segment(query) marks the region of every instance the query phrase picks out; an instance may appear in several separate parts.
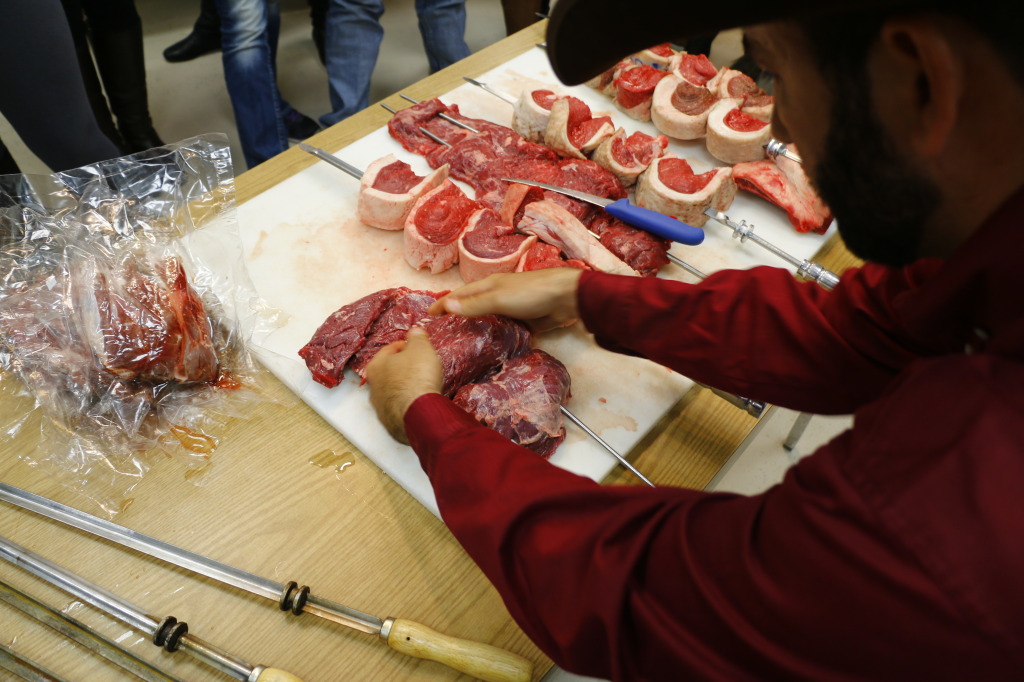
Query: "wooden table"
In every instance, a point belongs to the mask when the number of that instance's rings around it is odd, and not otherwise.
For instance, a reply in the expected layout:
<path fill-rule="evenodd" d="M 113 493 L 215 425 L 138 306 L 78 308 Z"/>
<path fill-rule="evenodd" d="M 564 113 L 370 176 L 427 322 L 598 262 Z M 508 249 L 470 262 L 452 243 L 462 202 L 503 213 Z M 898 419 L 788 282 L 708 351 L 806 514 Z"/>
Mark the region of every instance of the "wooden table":
<path fill-rule="evenodd" d="M 131 493 L 115 522 L 276 581 L 309 584 L 315 594 L 375 615 L 411 618 L 449 634 L 501 646 L 533 660 L 538 679 L 552 664 L 513 623 L 494 589 L 449 534 L 448 529 L 272 376 L 267 385 L 272 401 L 259 404 L 248 419 L 232 422 L 212 458 L 213 467 L 199 480 L 188 480 L 180 463 L 159 461 Z M 190 632 L 254 664 L 267 664 L 287 670 L 306 680 L 450 680 L 460 676 L 450 668 L 393 653 L 381 640 L 307 616 L 285 616 L 275 605 L 0 503 L 0 534 L 69 568 L 158 616 L 173 615 L 190 623 Z M 752 429 L 756 420 L 699 387 L 683 398 L 630 456 L 655 483 L 703 489 Z M 185 655 L 164 653 L 134 632 L 3 561 L 0 578 L 83 621 L 171 673 L 187 680 L 229 679 Z M 120 680 L 116 669 L 4 605 L 0 605 L 0 643 L 62 676 L 77 680 Z M 34 450 L 40 434 L 33 421 L 12 441 L 0 445 L 0 480 L 94 513 L 86 501 L 18 458 Z M 415 98 L 425 99 L 455 88 L 463 75 L 477 75 L 517 55 L 544 38 L 540 23 L 406 89 Z M 293 148 L 237 178 L 237 197 L 242 203 L 316 161 Z M 389 114 L 376 105 L 315 136 L 310 143 L 334 150 L 385 124 Z M 831 244 L 818 260 L 838 272 L 855 262 L 839 244 Z M 5 396 L 0 403 L 0 418 L 30 409 L 31 404 Z M 633 476 L 618 469 L 605 482 L 635 484 Z M 406 103 L 394 95 L 385 101 L 399 109 Z M 327 463 L 351 462 L 341 472 Z"/>

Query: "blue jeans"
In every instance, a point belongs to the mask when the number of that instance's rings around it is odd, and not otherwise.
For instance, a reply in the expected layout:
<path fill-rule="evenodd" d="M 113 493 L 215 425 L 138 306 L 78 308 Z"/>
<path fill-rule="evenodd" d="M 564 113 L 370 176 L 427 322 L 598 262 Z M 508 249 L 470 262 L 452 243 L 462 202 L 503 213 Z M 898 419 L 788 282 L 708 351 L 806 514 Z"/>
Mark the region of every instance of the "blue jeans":
<path fill-rule="evenodd" d="M 252 167 L 288 149 L 287 129 L 283 117 L 293 109 L 282 98 L 276 83 L 276 55 L 280 24 L 279 0 L 215 0 L 221 23 L 222 57 L 226 83 L 234 111 L 237 128 L 247 167 Z"/>
<path fill-rule="evenodd" d="M 323 124 L 329 126 L 369 106 L 370 79 L 375 66 L 383 33 L 380 19 L 384 12 L 384 0 L 330 0 L 326 23 L 326 63 L 328 74 L 330 99 L 333 111 L 320 119 Z M 464 39 L 466 17 L 465 0 L 416 0 L 415 7 L 431 74 L 468 56 L 470 51 Z"/>

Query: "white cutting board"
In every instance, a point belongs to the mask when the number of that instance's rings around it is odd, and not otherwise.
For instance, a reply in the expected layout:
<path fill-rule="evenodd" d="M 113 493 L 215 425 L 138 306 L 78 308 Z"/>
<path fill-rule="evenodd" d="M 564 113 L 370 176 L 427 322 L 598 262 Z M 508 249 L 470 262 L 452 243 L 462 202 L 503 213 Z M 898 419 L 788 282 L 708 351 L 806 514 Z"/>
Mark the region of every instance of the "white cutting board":
<path fill-rule="evenodd" d="M 398 286 L 437 291 L 455 288 L 462 284 L 456 267 L 438 276 L 414 270 L 402 259 L 402 234 L 365 227 L 356 217 L 358 181 L 321 161 L 238 207 L 239 224 L 247 266 L 258 291 L 269 305 L 287 313 L 283 326 L 258 342 L 256 352 L 272 372 L 414 497 L 437 514 L 437 506 L 430 484 L 411 449 L 392 440 L 377 420 L 368 401 L 368 390 L 351 371 L 334 390 L 315 384 L 297 353 L 331 312 L 373 291 Z M 621 356 L 599 349 L 579 324 L 537 338 L 536 344 L 564 362 L 572 376 L 572 397 L 567 407 L 620 453 L 627 453 L 692 385 L 691 381 L 647 360 Z M 516 96 L 524 88 L 544 87 L 572 93 L 589 103 L 597 115 L 610 114 L 619 126 L 655 134 L 654 126 L 629 119 L 614 108 L 609 99 L 586 87 L 557 87 L 543 50 L 534 49 L 481 76 L 480 80 Z M 674 246 L 673 253 L 706 273 L 728 267 L 745 268 L 762 264 L 785 266 L 783 261 L 756 246 L 731 239 L 731 230 L 708 222 L 705 243 L 698 247 Z M 728 215 L 756 224 L 758 233 L 800 258 L 811 258 L 828 236 L 796 234 L 781 209 L 740 192 Z M 567 437 L 551 459 L 554 464 L 596 480 L 604 478 L 618 462 L 573 424 L 566 422 Z M 389 152 L 408 162 L 419 175 L 430 170 L 423 159 L 405 151 L 382 128 L 343 149 L 326 150 L 361 169 Z M 510 125 L 511 106 L 468 83 L 441 97 L 446 103 L 459 105 L 464 114 Z M 696 173 L 718 164 L 699 142 L 673 143 L 669 148 L 690 160 Z M 693 281 L 680 267 L 670 263 L 660 276 Z"/>

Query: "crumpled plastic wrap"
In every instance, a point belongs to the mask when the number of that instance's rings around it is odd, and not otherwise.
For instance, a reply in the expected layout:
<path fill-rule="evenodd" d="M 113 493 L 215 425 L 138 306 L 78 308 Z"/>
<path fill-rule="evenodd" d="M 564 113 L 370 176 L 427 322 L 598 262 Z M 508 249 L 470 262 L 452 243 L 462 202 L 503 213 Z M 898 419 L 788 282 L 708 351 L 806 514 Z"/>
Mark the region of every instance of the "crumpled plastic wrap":
<path fill-rule="evenodd" d="M 225 136 L 215 133 L 54 175 L 0 175 L 0 428 L 8 439 L 40 425 L 36 450 L 18 454 L 31 465 L 42 467 L 113 515 L 126 504 L 126 495 L 158 457 L 182 459 L 187 475 L 208 469 L 223 426 L 230 418 L 242 416 L 261 395 L 259 386 L 263 371 L 245 348 L 253 334 L 272 327 L 272 312 L 264 309 L 248 276 L 237 229 L 230 151 Z"/>

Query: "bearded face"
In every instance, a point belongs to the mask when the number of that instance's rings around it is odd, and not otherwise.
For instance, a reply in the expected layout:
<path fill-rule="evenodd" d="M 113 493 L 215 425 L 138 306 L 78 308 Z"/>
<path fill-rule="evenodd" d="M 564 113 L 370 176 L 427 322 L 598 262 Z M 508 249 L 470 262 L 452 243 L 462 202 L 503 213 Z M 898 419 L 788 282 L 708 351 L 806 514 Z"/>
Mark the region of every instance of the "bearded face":
<path fill-rule="evenodd" d="M 836 216 L 839 232 L 850 251 L 864 260 L 894 266 L 906 265 L 919 257 L 921 239 L 927 223 L 941 197 L 938 187 L 898 151 L 897 147 L 873 111 L 866 72 L 852 78 L 842 92 L 833 94 L 831 126 L 827 134 L 820 162 L 812 171 L 812 178 L 821 195 Z"/>

